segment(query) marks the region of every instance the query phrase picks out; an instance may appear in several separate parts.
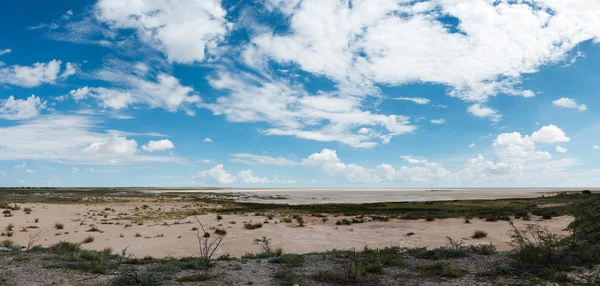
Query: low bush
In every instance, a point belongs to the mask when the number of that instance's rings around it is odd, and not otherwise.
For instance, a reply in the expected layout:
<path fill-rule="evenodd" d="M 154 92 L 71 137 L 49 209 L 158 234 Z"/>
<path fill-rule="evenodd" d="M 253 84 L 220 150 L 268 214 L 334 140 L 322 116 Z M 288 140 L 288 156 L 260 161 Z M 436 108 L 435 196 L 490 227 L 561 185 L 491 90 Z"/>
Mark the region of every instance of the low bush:
<path fill-rule="evenodd" d="M 472 252 L 485 255 L 490 255 L 495 253 L 496 251 L 496 246 L 491 243 L 489 244 L 485 244 L 473 245 L 469 246 L 469 248 Z"/>
<path fill-rule="evenodd" d="M 451 265 L 443 263 L 436 263 L 434 264 L 430 264 L 423 266 L 423 269 L 430 272 L 446 277 L 454 278 L 458 278 L 462 276 L 466 271 L 467 270 L 457 269 L 453 268 Z"/>
<path fill-rule="evenodd" d="M 487 237 L 487 232 L 480 230 L 476 230 L 471 237 L 471 238 L 476 239 L 481 239 Z"/>

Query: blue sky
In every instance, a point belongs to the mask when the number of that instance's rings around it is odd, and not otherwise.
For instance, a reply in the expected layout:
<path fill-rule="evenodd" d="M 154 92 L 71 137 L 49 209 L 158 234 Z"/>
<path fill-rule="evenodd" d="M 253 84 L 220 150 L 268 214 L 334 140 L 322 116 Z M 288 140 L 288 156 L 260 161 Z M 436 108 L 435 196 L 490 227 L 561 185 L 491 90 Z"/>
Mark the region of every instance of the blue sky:
<path fill-rule="evenodd" d="M 600 89 L 600 4 L 597 0 L 489 1 L 471 0 L 393 1 L 316 1 L 120 0 L 74 1 L 35 1 L 35 10 L 30 2 L 6 1 L 0 5 L 0 140 L 0 186 L 137 186 L 194 187 L 199 186 L 256 187 L 511 187 L 555 186 L 592 187 L 600 185 L 600 100 L 597 94 Z"/>

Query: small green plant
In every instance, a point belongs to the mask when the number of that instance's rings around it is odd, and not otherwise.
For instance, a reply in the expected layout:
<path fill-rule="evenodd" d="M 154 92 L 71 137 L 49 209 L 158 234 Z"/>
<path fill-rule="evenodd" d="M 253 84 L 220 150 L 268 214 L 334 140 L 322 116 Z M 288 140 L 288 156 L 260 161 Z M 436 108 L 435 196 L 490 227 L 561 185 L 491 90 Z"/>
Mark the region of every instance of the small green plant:
<path fill-rule="evenodd" d="M 60 230 L 64 229 L 64 224 L 60 223 L 55 223 L 54 227 L 58 230 Z"/>
<path fill-rule="evenodd" d="M 139 233 L 136 233 L 134 237 L 141 237 L 143 236 Z"/>
<path fill-rule="evenodd" d="M 217 221 L 219 221 L 223 219 L 223 217 L 219 214 L 217 214 L 216 217 Z"/>
<path fill-rule="evenodd" d="M 486 255 L 490 255 L 495 253 L 496 251 L 496 246 L 491 243 L 489 244 L 485 244 L 473 245 L 469 246 L 469 247 L 472 252 L 481 254 Z"/>
<path fill-rule="evenodd" d="M 471 238 L 476 239 L 481 239 L 487 237 L 487 232 L 480 230 L 476 230 L 471 237 Z"/>
<path fill-rule="evenodd" d="M 39 218 L 35 218 L 34 221 L 36 223 L 40 222 L 39 221 Z"/>
<path fill-rule="evenodd" d="M 466 270 L 460 270 L 452 268 L 449 264 L 441 263 L 437 263 L 433 264 L 430 264 L 423 266 L 423 269 L 430 272 L 443 276 L 453 278 L 458 278 L 462 276 Z"/>
<path fill-rule="evenodd" d="M 6 226 L 5 230 L 8 231 L 12 231 L 15 226 L 14 224 L 10 223 Z"/>
<path fill-rule="evenodd" d="M 32 209 L 28 207 L 27 207 L 23 209 L 24 213 L 26 214 L 30 214 L 32 211 Z"/>
<path fill-rule="evenodd" d="M 432 216 L 426 216 L 426 221 L 433 221 L 436 219 Z"/>
<path fill-rule="evenodd" d="M 216 228 L 214 232 L 215 234 L 220 235 L 226 235 L 227 233 L 228 232 L 224 229 L 222 229 Z"/>

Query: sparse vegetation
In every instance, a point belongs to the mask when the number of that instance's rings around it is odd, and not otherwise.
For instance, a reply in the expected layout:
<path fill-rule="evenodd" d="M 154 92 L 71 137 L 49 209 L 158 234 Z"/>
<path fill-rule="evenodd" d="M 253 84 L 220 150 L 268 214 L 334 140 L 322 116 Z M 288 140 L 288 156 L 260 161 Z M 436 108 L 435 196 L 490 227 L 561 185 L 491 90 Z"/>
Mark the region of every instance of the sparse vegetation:
<path fill-rule="evenodd" d="M 475 239 L 479 239 L 486 238 L 487 236 L 487 232 L 480 230 L 476 230 L 471 237 L 471 238 Z"/>
<path fill-rule="evenodd" d="M 54 229 L 60 230 L 64 229 L 64 224 L 60 223 L 55 223 L 54 227 L 56 228 Z"/>
<path fill-rule="evenodd" d="M 262 228 L 263 224 L 261 223 L 245 223 L 244 226 L 244 228 L 248 230 L 252 230 L 260 228 Z"/>
<path fill-rule="evenodd" d="M 85 238 L 82 242 L 84 244 L 90 243 L 94 241 L 95 238 L 91 236 L 89 236 Z"/>

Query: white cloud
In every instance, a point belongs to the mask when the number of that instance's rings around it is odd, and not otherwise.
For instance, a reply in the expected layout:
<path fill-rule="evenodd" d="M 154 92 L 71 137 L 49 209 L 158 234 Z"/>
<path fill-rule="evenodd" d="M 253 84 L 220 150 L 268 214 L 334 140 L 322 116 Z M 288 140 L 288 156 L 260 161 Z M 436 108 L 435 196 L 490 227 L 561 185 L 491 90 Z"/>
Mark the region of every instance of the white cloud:
<path fill-rule="evenodd" d="M 566 153 L 568 150 L 565 148 L 560 146 L 556 146 L 555 149 L 556 152 L 562 153 Z"/>
<path fill-rule="evenodd" d="M 119 137 L 115 136 L 107 140 L 98 142 L 91 143 L 89 146 L 84 149 L 84 152 L 91 153 L 104 156 L 130 156 L 135 154 L 137 150 L 137 142 L 133 139 L 128 139 L 125 137 Z"/>
<path fill-rule="evenodd" d="M 497 122 L 501 119 L 501 115 L 498 114 L 496 110 L 493 109 L 476 103 L 476 104 L 471 105 L 468 109 L 469 112 L 478 117 L 489 117 L 491 121 L 496 122 Z"/>
<path fill-rule="evenodd" d="M 112 164 L 119 163 L 126 164 L 144 162 L 172 162 L 179 163 L 186 162 L 178 157 L 141 155 L 136 152 L 137 143 L 133 139 L 129 139 L 109 133 L 98 132 L 97 130 L 102 127 L 102 122 L 85 116 L 73 115 L 55 116 L 41 116 L 35 119 L 22 122 L 15 125 L 0 127 L 0 161 L 29 160 L 41 160 L 66 163 Z"/>
<path fill-rule="evenodd" d="M 27 165 L 28 164 L 24 162 L 24 163 L 19 164 L 14 166 L 14 168 L 25 168 Z"/>
<path fill-rule="evenodd" d="M 20 120 L 33 118 L 38 116 L 41 110 L 46 109 L 47 105 L 47 101 L 42 100 L 34 95 L 32 95 L 26 99 L 15 99 L 12 95 L 4 100 L 0 100 L 0 118 L 11 120 Z"/>
<path fill-rule="evenodd" d="M 2 49 L 4 50 L 0 50 L 0 56 L 11 53 L 13 51 L 10 49 Z"/>
<path fill-rule="evenodd" d="M 272 127 L 261 131 L 267 135 L 284 135 L 319 141 L 337 141 L 358 148 L 371 148 L 377 145 L 379 141 L 386 144 L 394 136 L 414 131 L 416 127 L 410 124 L 408 117 L 400 115 L 384 115 L 361 110 L 359 98 L 322 93 L 315 95 L 308 94 L 302 86 L 292 84 L 284 80 L 275 80 L 271 78 L 264 78 L 241 72 L 236 74 L 228 72 L 220 71 L 217 76 L 208 80 L 214 89 L 229 91 L 229 95 L 220 97 L 213 103 L 204 103 L 203 106 L 211 110 L 217 115 L 225 115 L 229 121 L 238 122 L 268 122 Z M 367 126 L 371 131 L 365 134 Z"/>
<path fill-rule="evenodd" d="M 30 169 L 26 169 L 26 171 L 24 172 L 28 173 L 32 174 L 30 173 L 34 173 L 37 171 Z"/>
<path fill-rule="evenodd" d="M 549 125 L 541 128 L 539 131 L 533 132 L 531 139 L 536 142 L 543 143 L 569 142 L 570 138 L 566 136 L 563 130 L 558 127 L 554 125 Z"/>
<path fill-rule="evenodd" d="M 264 31 L 254 36 L 245 51 L 252 66 L 259 66 L 261 60 L 269 59 L 281 64 L 294 63 L 307 72 L 326 76 L 338 83 L 341 90 L 350 93 L 371 94 L 377 84 L 396 85 L 415 82 L 426 82 L 451 86 L 450 95 L 471 101 L 485 101 L 488 97 L 500 93 L 530 97 L 535 94 L 530 90 L 518 90 L 522 74 L 535 73 L 541 66 L 563 61 L 577 44 L 587 40 L 600 38 L 600 18 L 595 14 L 600 8 L 600 2 L 593 0 L 580 0 L 567 4 L 560 0 L 532 1 L 485 1 L 473 0 L 459 1 L 453 0 L 425 1 L 368 1 L 360 2 L 307 0 L 284 6 L 279 0 L 270 0 L 268 7 L 277 7 L 286 19 L 281 23 L 289 23 L 289 32 Z M 454 17 L 460 25 L 450 27 L 440 18 Z"/>
<path fill-rule="evenodd" d="M 255 183 L 263 184 L 268 183 L 271 181 L 266 177 L 257 177 L 253 175 L 251 170 L 245 170 L 238 172 L 237 178 L 238 177 L 241 183 L 252 184 L 257 184 Z"/>
<path fill-rule="evenodd" d="M 430 123 L 435 124 L 443 124 L 447 121 L 446 120 L 442 118 L 440 119 L 434 119 L 430 120 Z"/>
<path fill-rule="evenodd" d="M 205 163 L 212 163 L 212 160 L 207 159 L 203 159 L 198 162 Z"/>
<path fill-rule="evenodd" d="M 231 184 L 235 182 L 237 178 L 229 173 L 230 172 L 225 171 L 222 164 L 220 164 L 207 171 L 203 171 L 198 173 L 199 176 L 204 179 L 208 178 L 212 178 L 219 182 L 221 184 Z"/>
<path fill-rule="evenodd" d="M 35 87 L 44 84 L 54 84 L 59 77 L 61 66 L 61 60 L 53 60 L 47 63 L 36 63 L 31 66 L 26 66 L 14 65 L 0 68 L 0 84 L 6 84 L 24 87 Z M 67 72 L 69 68 L 69 63 L 67 63 L 67 69 L 64 71 Z M 60 79 L 67 78 L 65 77 Z"/>
<path fill-rule="evenodd" d="M 7 176 L 7 174 L 5 172 L 1 171 L 0 170 L 0 174 L 3 176 Z"/>
<path fill-rule="evenodd" d="M 77 65 L 69 62 L 67 62 L 64 70 L 60 76 L 61 79 L 65 79 L 73 75 L 77 72 Z"/>
<path fill-rule="evenodd" d="M 467 146 L 470 148 L 471 148 L 475 147 L 475 143 L 472 143 Z"/>
<path fill-rule="evenodd" d="M 600 148 L 600 146 L 596 145 L 593 145 L 593 149 L 595 150 L 599 150 Z"/>
<path fill-rule="evenodd" d="M 73 173 L 78 173 L 80 169 L 78 168 L 73 167 L 71 168 L 72 172 Z"/>
<path fill-rule="evenodd" d="M 340 161 L 335 150 L 324 149 L 319 153 L 315 153 L 302 160 L 302 165 L 309 166 L 318 167 L 327 174 L 333 176 L 339 176 L 350 182 L 357 183 L 378 183 L 382 180 L 374 171 L 355 164 L 345 164 Z"/>
<path fill-rule="evenodd" d="M 206 138 L 202 141 L 208 143 L 209 143 L 213 142 L 211 138 Z"/>
<path fill-rule="evenodd" d="M 143 145 L 141 148 L 146 151 L 150 152 L 157 151 L 162 151 L 171 149 L 175 148 L 174 144 L 169 140 L 167 139 L 162 139 L 164 140 L 153 141 L 155 140 L 150 140 L 147 145 Z"/>
<path fill-rule="evenodd" d="M 430 101 L 429 99 L 425 98 L 420 98 L 404 97 L 400 97 L 398 98 L 393 98 L 396 100 L 401 100 L 415 102 L 413 103 L 424 105 L 429 103 Z"/>
<path fill-rule="evenodd" d="M 297 182 L 294 180 L 281 180 L 274 176 L 272 180 L 267 177 L 262 177 L 254 176 L 251 170 L 243 170 L 238 172 L 236 176 L 232 175 L 227 171 L 224 168 L 222 164 L 220 164 L 209 170 L 198 172 L 198 176 L 203 179 L 210 179 L 214 180 L 220 184 L 294 184 Z"/>
<path fill-rule="evenodd" d="M 230 25 L 225 18 L 227 11 L 221 7 L 221 0 L 194 0 L 190 1 L 156 0 L 125 1 L 117 0 L 100 0 L 95 6 L 95 15 L 99 21 L 106 23 L 114 29 L 132 29 L 136 31 L 138 38 L 153 47 L 164 52 L 170 62 L 188 63 L 205 61 L 208 53 L 209 55 L 217 50 L 217 46 L 224 38 L 230 29 Z"/>
<path fill-rule="evenodd" d="M 586 111 L 588 107 L 584 104 L 579 104 L 574 100 L 576 99 L 568 98 L 563 98 L 565 97 L 558 99 L 553 101 L 553 105 L 566 108 L 575 108 L 579 110 L 580 111 Z"/>
<path fill-rule="evenodd" d="M 58 98 L 58 100 L 63 100 L 71 96 L 75 101 L 79 101 L 89 98 L 94 99 L 101 107 L 119 110 L 138 104 L 144 104 L 151 108 L 162 108 L 170 112 L 184 111 L 189 115 L 195 115 L 193 107 L 202 101 L 191 87 L 181 85 L 178 79 L 170 75 L 163 73 L 158 73 L 156 77 L 146 76 L 140 76 L 131 71 L 135 68 L 129 64 L 121 63 L 113 63 L 95 73 L 96 78 L 109 82 L 117 87 L 110 88 L 100 87 L 84 87 L 70 91 L 69 94 Z"/>
<path fill-rule="evenodd" d="M 268 165 L 287 166 L 296 165 L 300 163 L 281 157 L 276 158 L 262 155 L 257 155 L 245 153 L 238 153 L 236 154 L 232 154 L 229 156 L 235 157 L 232 161 L 245 163 L 252 164 L 263 164 Z"/>

